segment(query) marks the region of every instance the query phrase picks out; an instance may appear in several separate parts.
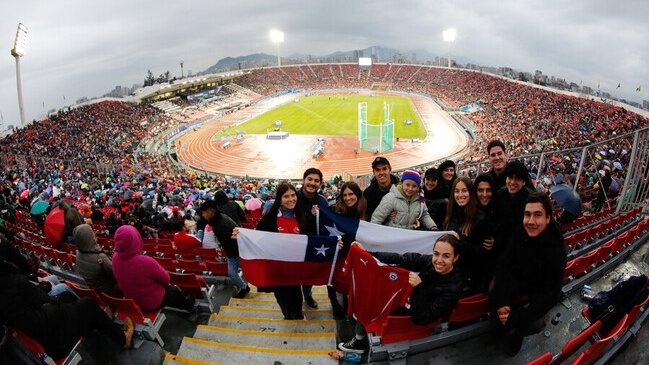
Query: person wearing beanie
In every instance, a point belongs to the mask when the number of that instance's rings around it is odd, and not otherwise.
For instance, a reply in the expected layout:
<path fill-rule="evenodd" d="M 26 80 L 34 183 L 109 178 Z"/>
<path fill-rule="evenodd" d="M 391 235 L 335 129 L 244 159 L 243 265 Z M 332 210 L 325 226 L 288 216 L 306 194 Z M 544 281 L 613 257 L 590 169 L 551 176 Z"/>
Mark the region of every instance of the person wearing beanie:
<path fill-rule="evenodd" d="M 415 229 L 419 228 L 429 230 L 436 230 L 437 226 L 429 214 L 423 197 L 420 193 L 421 189 L 421 178 L 419 173 L 415 170 L 409 169 L 402 174 L 401 180 L 401 184 L 392 186 L 389 193 L 384 196 L 371 217 L 371 222 L 404 229 Z M 397 213 L 391 216 L 392 211 Z"/>
<path fill-rule="evenodd" d="M 445 217 L 449 196 L 444 194 L 440 182 L 441 177 L 438 170 L 433 167 L 428 169 L 427 169 L 424 175 L 424 182 L 422 187 L 424 194 L 425 202 L 428 208 L 429 214 L 438 226 L 442 225 Z"/>

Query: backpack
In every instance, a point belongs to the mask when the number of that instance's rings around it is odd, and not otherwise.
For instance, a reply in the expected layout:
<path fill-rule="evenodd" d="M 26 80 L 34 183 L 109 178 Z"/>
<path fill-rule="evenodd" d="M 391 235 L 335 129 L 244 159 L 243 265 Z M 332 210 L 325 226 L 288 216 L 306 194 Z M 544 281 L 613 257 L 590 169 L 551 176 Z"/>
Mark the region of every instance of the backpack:
<path fill-rule="evenodd" d="M 597 294 L 589 304 L 589 310 L 592 324 L 599 320 L 603 323 L 600 329 L 601 333 L 607 333 L 619 322 L 622 317 L 630 311 L 633 306 L 639 303 L 646 298 L 646 290 L 644 290 L 647 284 L 647 278 L 644 274 L 637 276 L 633 276 L 626 280 L 619 283 L 609 291 L 602 291 Z"/>

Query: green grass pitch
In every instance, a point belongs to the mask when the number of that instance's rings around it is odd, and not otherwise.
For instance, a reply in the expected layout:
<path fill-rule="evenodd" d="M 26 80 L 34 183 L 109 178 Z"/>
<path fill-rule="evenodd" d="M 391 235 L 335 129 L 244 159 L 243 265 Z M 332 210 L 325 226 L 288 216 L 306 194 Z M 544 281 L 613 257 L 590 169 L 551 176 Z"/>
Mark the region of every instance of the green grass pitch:
<path fill-rule="evenodd" d="M 379 124 L 383 119 L 383 103 L 386 102 L 391 106 L 390 117 L 394 122 L 394 131 L 395 137 L 407 139 L 415 138 L 424 139 L 426 135 L 426 131 L 410 99 L 402 96 L 391 96 L 379 95 L 375 96 L 363 95 L 331 94 L 333 95 L 313 95 L 300 97 L 298 102 L 292 101 L 235 127 L 230 128 L 213 136 L 218 137 L 236 134 L 237 131 L 244 131 L 248 134 L 265 134 L 269 130 L 273 130 L 275 121 L 280 120 L 284 123 L 280 128 L 293 134 L 322 135 L 358 135 L 358 103 L 367 101 L 368 124 Z M 413 122 L 410 126 L 404 124 L 405 119 L 409 119 Z"/>

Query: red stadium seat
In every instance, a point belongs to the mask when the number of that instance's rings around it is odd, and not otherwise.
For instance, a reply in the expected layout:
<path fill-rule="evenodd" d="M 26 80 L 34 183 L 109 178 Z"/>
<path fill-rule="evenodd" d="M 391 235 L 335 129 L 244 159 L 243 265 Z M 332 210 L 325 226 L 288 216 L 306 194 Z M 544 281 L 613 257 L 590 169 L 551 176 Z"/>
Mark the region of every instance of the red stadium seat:
<path fill-rule="evenodd" d="M 626 233 L 624 234 L 619 237 L 615 239 L 615 241 L 614 245 L 612 249 L 612 253 L 614 256 L 617 252 L 618 253 L 624 249 L 626 242 L 630 240 L 630 235 L 629 237 L 628 232 L 624 232 Z M 626 235 L 626 236 L 623 235 L 627 234 Z"/>
<path fill-rule="evenodd" d="M 563 281 L 566 282 L 573 276 L 573 272 L 574 264 L 576 259 L 574 259 L 572 260 L 567 262 L 566 267 L 564 272 Z"/>
<path fill-rule="evenodd" d="M 216 248 L 205 248 L 201 247 L 199 248 L 198 249 L 198 256 L 200 256 L 203 261 L 206 260 L 212 260 L 216 261 L 219 254 Z"/>
<path fill-rule="evenodd" d="M 54 250 L 59 266 L 68 270 L 72 271 L 76 265 L 76 256 L 72 254 L 63 251 L 55 250 Z"/>
<path fill-rule="evenodd" d="M 49 264 L 55 266 L 57 266 L 57 257 L 55 251 L 55 249 L 51 247 L 43 245 L 41 245 L 44 256 L 43 259 Z"/>
<path fill-rule="evenodd" d="M 628 232 L 630 237 L 629 242 L 626 243 L 629 244 L 633 242 L 641 236 L 643 232 L 642 227 L 638 224 L 631 228 L 629 232 Z"/>
<path fill-rule="evenodd" d="M 620 321 L 610 333 L 607 337 L 598 340 L 594 343 L 574 360 L 570 365 L 578 365 L 587 364 L 598 358 L 614 339 L 616 340 L 625 332 L 628 327 L 628 319 L 629 315 L 627 313 Z"/>
<path fill-rule="evenodd" d="M 462 322 L 479 319 L 485 317 L 489 312 L 489 307 L 488 298 L 483 294 L 477 294 L 472 296 L 460 299 L 453 310 L 448 320 L 449 324 Z"/>
<path fill-rule="evenodd" d="M 82 358 L 76 350 L 76 346 L 80 343 L 77 343 L 69 355 L 59 359 L 53 359 L 47 355 L 42 345 L 37 341 L 18 329 L 13 329 L 14 336 L 19 342 L 23 344 L 33 357 L 34 364 L 49 364 L 53 360 L 56 365 L 61 365 L 69 363 L 77 364 Z"/>
<path fill-rule="evenodd" d="M 164 257 L 153 257 L 164 269 L 170 272 L 175 272 L 178 267 L 178 263 L 175 259 Z"/>
<path fill-rule="evenodd" d="M 205 264 L 207 271 L 211 272 L 213 276 L 229 276 L 228 271 L 228 266 L 227 261 L 225 262 L 216 261 L 208 260 L 204 260 L 203 263 Z"/>
<path fill-rule="evenodd" d="M 613 252 L 614 249 L 616 244 L 616 239 L 612 239 L 607 242 L 603 245 L 599 247 L 598 252 L 596 256 L 596 259 L 598 263 L 606 261 Z"/>
<path fill-rule="evenodd" d="M 178 260 L 178 268 L 184 273 L 192 273 L 202 275 L 206 269 L 205 265 L 196 260 L 185 260 L 182 259 Z"/>
<path fill-rule="evenodd" d="M 145 243 L 142 250 L 144 253 L 155 252 L 156 252 L 156 246 L 153 244 L 149 243 Z"/>
<path fill-rule="evenodd" d="M 617 240 L 614 246 L 613 251 L 615 253 L 621 251 L 627 244 L 631 242 L 632 238 L 629 232 L 625 232 L 616 239 Z"/>
<path fill-rule="evenodd" d="M 570 340 L 566 343 L 557 357 L 552 363 L 559 364 L 571 356 L 580 348 L 598 331 L 601 326 L 601 321 L 598 321 L 592 324 L 576 336 Z"/>
<path fill-rule="evenodd" d="M 441 320 L 425 325 L 417 325 L 413 323 L 410 316 L 388 316 L 380 331 L 377 331 L 377 335 L 382 336 L 382 344 L 385 345 L 392 343 L 409 340 L 414 340 L 430 336 L 432 335 L 432 330 L 440 324 Z"/>
<path fill-rule="evenodd" d="M 186 295 L 190 295 L 196 299 L 203 299 L 207 302 L 211 312 L 214 313 L 214 308 L 211 300 L 214 294 L 215 289 L 214 286 L 208 286 L 205 280 L 201 277 L 194 274 L 190 274 L 170 273 L 171 284 L 178 286 Z"/>
<path fill-rule="evenodd" d="M 576 234 L 572 234 L 564 239 L 564 243 L 566 247 L 570 249 L 570 250 L 579 244 L 579 242 L 577 239 L 580 237 Z"/>
<path fill-rule="evenodd" d="M 93 300 L 96 304 L 103 308 L 107 306 L 105 302 L 94 289 L 90 288 L 85 288 L 81 287 L 74 283 L 68 281 L 66 284 L 81 298 L 89 298 Z"/>
<path fill-rule="evenodd" d="M 171 258 L 175 258 L 176 251 L 171 244 L 167 245 L 163 244 L 158 244 L 156 248 L 156 253 L 157 251 L 158 256 Z"/>
<path fill-rule="evenodd" d="M 526 363 L 528 364 L 525 365 L 544 365 L 549 364 L 552 360 L 554 355 L 550 352 L 546 352 L 537 358 L 532 360 Z"/>
<path fill-rule="evenodd" d="M 576 277 L 586 272 L 593 266 L 596 250 L 593 250 L 587 254 L 578 257 L 573 261 L 575 261 L 573 265 L 572 271 L 572 275 Z"/>
<path fill-rule="evenodd" d="M 125 317 L 130 317 L 136 325 L 136 331 L 141 332 L 148 340 L 155 340 L 159 343 L 161 347 L 164 347 L 164 342 L 160 336 L 159 331 L 165 319 L 164 314 L 159 310 L 143 313 L 134 300 L 127 298 L 117 298 L 101 293 L 101 297 L 112 309 L 116 320 L 123 322 Z"/>
<path fill-rule="evenodd" d="M 634 306 L 629 312 L 629 325 L 632 325 L 639 316 L 641 312 L 643 312 L 648 309 L 649 303 L 649 295 L 644 301 Z"/>

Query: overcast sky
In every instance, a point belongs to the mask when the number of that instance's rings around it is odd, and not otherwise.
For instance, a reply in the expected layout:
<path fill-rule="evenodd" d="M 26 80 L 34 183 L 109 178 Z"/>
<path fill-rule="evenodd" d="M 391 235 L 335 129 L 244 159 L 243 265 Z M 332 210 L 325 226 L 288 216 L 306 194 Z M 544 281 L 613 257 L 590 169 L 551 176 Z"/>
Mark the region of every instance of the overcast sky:
<path fill-rule="evenodd" d="M 18 22 L 28 26 L 28 49 L 21 65 L 26 114 L 28 120 L 42 116 L 47 110 L 70 104 L 80 97 L 102 95 L 117 85 L 129 86 L 142 81 L 148 68 L 156 75 L 168 70 L 175 75 L 180 75 L 179 61 L 184 59 L 184 70 L 196 73 L 216 63 L 220 58 L 261 52 L 276 54 L 268 35 L 270 29 L 277 28 L 286 32 L 281 54 L 302 53 L 319 55 L 377 45 L 404 50 L 423 49 L 435 54 L 446 55 L 447 49 L 441 38 L 442 29 L 455 26 L 458 33 L 453 52 L 483 65 L 511 67 L 532 72 L 536 70 L 597 88 L 636 101 L 649 100 L 649 0 L 616 1 L 586 0 L 558 1 L 527 0 L 511 1 L 406 0 L 248 1 L 172 1 L 163 0 L 59 1 L 3 1 L 0 7 L 0 107 L 4 124 L 19 124 L 14 59 L 10 54 Z M 641 92 L 634 91 L 642 84 Z"/>

